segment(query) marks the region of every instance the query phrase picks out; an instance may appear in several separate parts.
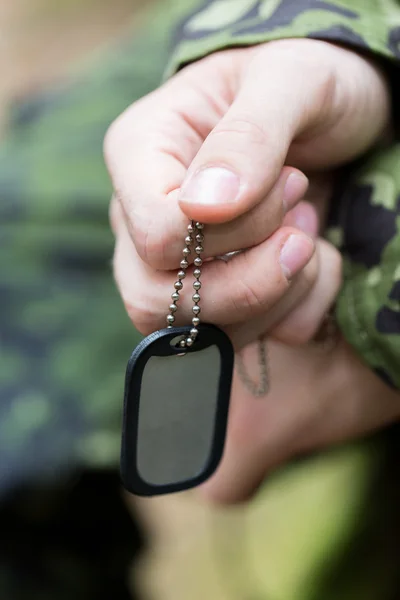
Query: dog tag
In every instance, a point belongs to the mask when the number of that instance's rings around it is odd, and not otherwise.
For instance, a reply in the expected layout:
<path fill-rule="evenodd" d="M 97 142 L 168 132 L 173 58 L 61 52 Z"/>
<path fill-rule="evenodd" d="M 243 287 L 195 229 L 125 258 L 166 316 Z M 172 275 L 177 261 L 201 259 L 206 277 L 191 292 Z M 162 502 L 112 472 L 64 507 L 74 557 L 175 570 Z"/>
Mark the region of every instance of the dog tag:
<path fill-rule="evenodd" d="M 231 389 L 234 358 L 233 347 L 227 335 L 215 326 L 202 324 L 198 326 L 195 340 L 192 345 L 185 345 L 193 331 L 193 327 L 170 328 L 155 332 L 142 341 L 133 353 L 127 368 L 125 392 L 121 469 L 123 483 L 126 489 L 135 494 L 148 496 L 181 491 L 198 485 L 211 476 L 216 469 L 222 456 L 224 446 Z"/>

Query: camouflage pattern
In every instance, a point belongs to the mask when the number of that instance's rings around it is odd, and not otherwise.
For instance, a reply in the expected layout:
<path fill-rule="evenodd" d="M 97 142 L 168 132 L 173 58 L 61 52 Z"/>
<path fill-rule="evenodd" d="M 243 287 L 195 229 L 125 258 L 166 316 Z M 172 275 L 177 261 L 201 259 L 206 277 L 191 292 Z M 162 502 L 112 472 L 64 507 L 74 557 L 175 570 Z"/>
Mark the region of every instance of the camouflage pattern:
<path fill-rule="evenodd" d="M 327 235 L 341 251 L 344 257 L 344 285 L 338 300 L 336 313 L 339 324 L 346 338 L 368 365 L 391 386 L 400 388 L 400 180 L 400 144 L 396 143 L 390 148 L 376 153 L 363 163 L 359 170 L 349 176 L 338 198 L 333 198 L 331 223 Z"/>
<path fill-rule="evenodd" d="M 0 554 L 0 593 L 2 598 L 78 598 L 127 597 L 122 583 L 129 560 L 135 555 L 138 539 L 125 523 L 104 522 L 104 515 L 124 511 L 117 501 L 118 486 L 102 476 L 102 468 L 115 473 L 118 468 L 124 371 L 126 360 L 139 338 L 125 314 L 112 280 L 111 265 L 113 242 L 108 223 L 108 207 L 111 190 L 102 157 L 102 138 L 110 122 L 127 106 L 159 84 L 173 24 L 191 4 L 164 0 L 162 9 L 155 9 L 141 34 L 129 35 L 120 46 L 111 48 L 67 83 L 15 107 L 11 130 L 0 148 L 0 429 L 0 522 L 10 527 Z M 399 279 L 399 198 L 398 149 L 397 145 L 366 160 L 359 171 L 349 175 L 336 199 L 330 234 L 342 249 L 346 260 L 346 280 L 338 306 L 338 317 L 346 336 L 373 369 L 399 387 Z M 167 75 L 188 62 L 220 48 L 294 36 L 337 40 L 393 60 L 399 57 L 400 5 L 392 0 L 258 0 L 218 0 L 204 4 L 178 28 L 179 39 Z M 399 587 L 399 535 L 382 537 L 382 532 L 395 531 L 399 494 L 393 475 L 393 458 L 400 455 L 392 437 L 378 437 L 371 445 L 357 445 L 365 461 L 349 452 L 346 458 L 351 468 L 352 502 L 357 498 L 357 510 L 334 535 L 327 529 L 325 559 L 329 548 L 331 557 L 320 573 L 321 561 L 315 556 L 306 573 L 315 584 L 304 599 L 396 600 Z M 71 503 L 80 480 L 69 479 L 74 472 L 94 472 L 90 487 L 94 491 L 81 514 L 88 527 L 83 537 L 108 528 L 116 533 L 105 538 L 111 553 L 100 560 L 89 543 L 83 551 L 68 545 L 67 529 L 60 529 L 60 513 L 53 509 Z M 41 548 L 34 560 L 22 552 L 49 530 L 60 532 Z M 329 453 L 319 457 L 319 479 L 332 459 Z M 339 510 L 346 510 L 339 492 L 328 499 Z M 81 495 L 72 512 L 76 520 L 83 501 Z M 385 500 L 385 521 L 380 520 L 379 503 Z M 362 232 L 355 221 L 355 209 L 363 218 Z M 293 589 L 281 600 L 300 598 Z M 301 521 L 301 501 L 292 497 Z M 115 560 L 121 568 L 106 572 Z M 99 502 L 109 490 L 109 502 Z M 391 477 L 380 479 L 386 468 Z M 108 586 L 113 580 L 115 593 Z"/>
<path fill-rule="evenodd" d="M 215 51 L 229 47 L 252 45 L 277 39 L 303 37 L 333 41 L 395 61 L 400 60 L 400 5 L 398 0 L 207 0 L 199 5 L 191 16 L 182 23 L 177 36 L 179 41 L 166 72 L 167 76 L 188 63 Z"/>

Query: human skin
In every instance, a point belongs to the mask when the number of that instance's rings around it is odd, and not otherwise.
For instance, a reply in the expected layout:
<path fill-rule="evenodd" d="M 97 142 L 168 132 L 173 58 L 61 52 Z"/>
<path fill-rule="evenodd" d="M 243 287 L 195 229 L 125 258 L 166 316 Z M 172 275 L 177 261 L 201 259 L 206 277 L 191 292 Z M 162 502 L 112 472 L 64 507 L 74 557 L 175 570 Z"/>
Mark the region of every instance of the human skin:
<path fill-rule="evenodd" d="M 218 53 L 187 67 L 160 88 L 133 105 L 111 126 L 105 141 L 105 155 L 118 200 L 114 202 L 111 214 L 117 240 L 114 264 L 116 279 L 128 312 L 137 328 L 145 334 L 163 326 L 173 276 L 169 271 L 178 267 L 188 217 L 210 224 L 206 229 L 205 257 L 212 257 L 234 250 L 247 250 L 227 265 L 215 260 L 204 269 L 202 297 L 202 315 L 205 320 L 226 327 L 248 326 L 249 320 L 259 319 L 258 333 L 273 333 L 273 327 L 303 302 L 325 272 L 332 273 L 313 307 L 315 314 L 314 329 L 304 332 L 303 342 L 313 337 L 337 293 L 340 282 L 340 258 L 334 248 L 321 241 L 312 242 L 318 228 L 312 207 L 302 204 L 303 224 L 308 236 L 284 222 L 285 217 L 304 196 L 308 185 L 303 173 L 332 170 L 361 154 L 378 140 L 388 126 L 390 117 L 390 99 L 385 78 L 374 64 L 351 51 L 323 42 L 311 40 L 282 40 L 253 48 L 234 50 Z M 177 322 L 187 322 L 190 316 L 191 298 L 183 296 Z M 267 317 L 272 309 L 275 315 L 273 323 Z M 244 343 L 239 339 L 233 339 L 237 348 Z M 302 329 L 298 314 L 298 330 Z"/>
<path fill-rule="evenodd" d="M 235 377 L 226 452 L 219 472 L 203 489 L 211 498 L 228 503 L 248 497 L 268 470 L 297 451 L 286 439 L 284 421 L 293 422 L 293 436 L 307 414 L 335 409 L 336 434 L 329 432 L 317 418 L 308 418 L 315 428 L 313 448 L 360 435 L 397 417 L 398 397 L 366 369 L 343 340 L 336 345 L 327 364 L 315 357 L 312 340 L 335 299 L 341 284 L 341 259 L 334 247 L 318 237 L 320 225 L 315 204 L 306 201 L 321 182 L 319 203 L 325 204 L 329 197 L 331 176 L 339 166 L 346 164 L 374 145 L 390 126 L 390 98 L 385 77 L 373 62 L 345 48 L 314 40 L 283 40 L 255 47 L 220 52 L 187 67 L 153 93 L 131 106 L 111 127 L 104 142 L 106 159 L 116 193 L 109 212 L 116 239 L 114 274 L 126 308 L 135 326 L 145 335 L 165 325 L 165 317 L 174 280 L 173 270 L 178 269 L 188 218 L 206 223 L 205 258 L 210 258 L 235 250 L 244 250 L 227 263 L 215 260 L 203 264 L 202 319 L 225 328 L 238 350 L 250 345 L 263 333 L 280 343 L 272 342 L 274 351 L 293 366 L 290 387 L 276 375 L 286 376 L 277 362 L 272 369 L 274 388 L 260 412 L 255 434 L 251 399 Z M 286 400 L 297 393 L 300 383 L 304 392 L 297 406 L 299 414 L 288 409 L 284 420 L 278 420 L 273 436 L 280 451 L 271 451 L 268 410 L 285 411 Z M 181 297 L 176 324 L 189 322 L 191 317 L 191 294 Z M 337 369 L 346 388 L 321 386 L 321 377 L 329 371 Z M 334 389 L 350 398 L 359 398 L 359 403 L 335 403 Z M 389 398 L 370 411 L 372 391 Z M 369 382 L 368 393 L 359 397 L 359 391 L 364 382 Z M 308 357 L 301 372 L 294 366 Z M 303 345 L 301 350 L 289 347 L 295 344 Z M 348 412 L 351 405 L 358 418 Z"/>

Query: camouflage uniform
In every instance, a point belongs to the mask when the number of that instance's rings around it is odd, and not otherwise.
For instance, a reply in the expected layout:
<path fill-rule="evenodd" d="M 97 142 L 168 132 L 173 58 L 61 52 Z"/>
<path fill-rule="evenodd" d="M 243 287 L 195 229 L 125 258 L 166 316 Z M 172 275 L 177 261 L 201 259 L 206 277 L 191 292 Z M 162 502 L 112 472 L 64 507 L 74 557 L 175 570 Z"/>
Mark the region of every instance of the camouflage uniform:
<path fill-rule="evenodd" d="M 16 532 L 10 528 L 0 565 L 0 589 L 3 598 L 54 597 L 103 598 L 114 582 L 115 598 L 125 597 L 124 571 L 141 538 L 124 526 L 125 535 L 115 537 L 103 564 L 119 565 L 115 571 L 105 569 L 95 555 L 95 565 L 81 559 L 78 549 L 51 538 L 48 549 L 36 557 L 28 587 L 19 585 L 28 570 L 22 548 L 30 533 L 61 519 L 59 497 L 72 499 L 80 488 L 70 473 L 94 471 L 104 486 L 84 488 L 94 490 L 90 501 L 81 503 L 81 522 L 88 522 L 88 538 L 96 529 L 120 531 L 121 523 L 105 523 L 102 515 L 117 512 L 117 485 L 111 484 L 103 470 L 116 471 L 118 464 L 123 379 L 126 359 L 139 338 L 126 317 L 112 282 L 110 262 L 114 245 L 106 217 L 111 190 L 102 159 L 102 139 L 109 123 L 128 105 L 159 84 L 173 24 L 194 2 L 178 3 L 168 0 L 150 14 L 147 28 L 108 51 L 67 84 L 30 100 L 15 108 L 10 132 L 0 148 L 0 353 L 0 488 L 5 523 L 25 523 L 19 544 L 12 543 Z M 345 279 L 336 314 L 344 334 L 365 361 L 390 384 L 400 388 L 400 218 L 400 145 L 395 143 L 352 166 L 336 196 L 329 235 L 342 250 L 346 262 Z M 286 37 L 307 37 L 334 41 L 377 56 L 395 79 L 400 52 L 400 6 L 397 0 L 211 0 L 200 6 L 178 29 L 176 46 L 166 76 L 191 61 L 221 48 L 253 44 Z M 394 599 L 400 586 L 398 541 L 394 509 L 399 497 L 387 448 L 396 456 L 396 438 L 388 434 L 358 448 L 367 456 L 362 466 L 368 485 L 354 486 L 355 494 L 362 495 L 365 528 L 352 523 L 355 543 L 349 538 L 332 541 L 332 560 L 321 576 L 318 563 L 309 572 L 318 584 L 306 600 L 346 598 L 380 600 Z M 43 499 L 58 510 L 42 511 Z M 90 510 L 94 502 L 101 502 L 101 514 Z M 283 600 L 299 600 L 295 591 Z M 331 501 L 340 504 L 340 494 Z M 94 550 L 88 543 L 87 556 Z"/>

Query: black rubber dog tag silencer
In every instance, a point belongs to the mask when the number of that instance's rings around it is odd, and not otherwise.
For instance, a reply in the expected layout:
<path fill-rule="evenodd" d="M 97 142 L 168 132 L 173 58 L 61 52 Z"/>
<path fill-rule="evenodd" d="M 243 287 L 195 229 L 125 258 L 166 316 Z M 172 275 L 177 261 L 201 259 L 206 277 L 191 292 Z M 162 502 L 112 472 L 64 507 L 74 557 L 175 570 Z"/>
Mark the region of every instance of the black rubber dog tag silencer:
<path fill-rule="evenodd" d="M 154 333 L 141 342 L 132 355 L 127 368 L 125 389 L 121 468 L 122 481 L 126 489 L 137 495 L 150 496 L 181 491 L 198 485 L 210 477 L 216 469 L 222 456 L 225 439 L 232 380 L 234 353 L 232 345 L 226 334 L 215 326 L 203 324 L 199 326 L 194 346 L 183 348 L 178 343 L 190 334 L 191 327 L 169 328 Z"/>

